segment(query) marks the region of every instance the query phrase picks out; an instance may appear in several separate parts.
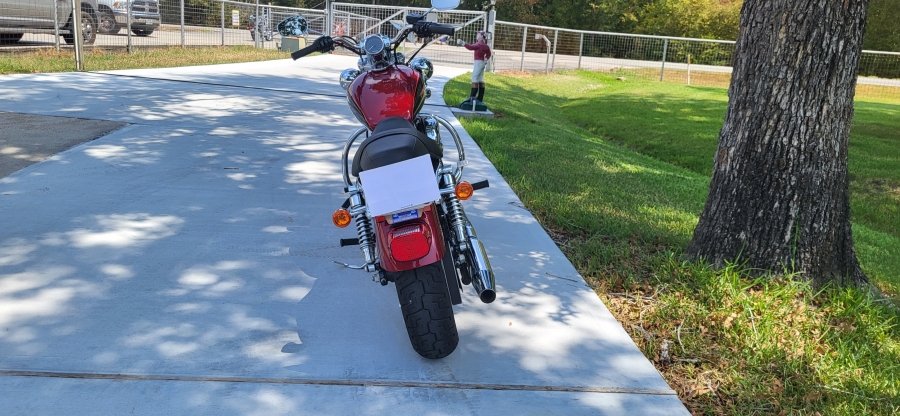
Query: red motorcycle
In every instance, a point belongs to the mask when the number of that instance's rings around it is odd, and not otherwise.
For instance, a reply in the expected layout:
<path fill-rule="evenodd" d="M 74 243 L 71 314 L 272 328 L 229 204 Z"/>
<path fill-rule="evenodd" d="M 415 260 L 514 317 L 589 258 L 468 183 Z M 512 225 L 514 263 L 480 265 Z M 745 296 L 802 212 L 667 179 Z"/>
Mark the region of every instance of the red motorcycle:
<path fill-rule="evenodd" d="M 341 239 L 340 246 L 359 245 L 366 263 L 360 266 L 346 266 L 374 273 L 373 279 L 383 286 L 394 283 L 410 341 L 415 351 L 423 357 L 434 359 L 446 357 L 457 348 L 459 338 L 452 307 L 461 303 L 461 286 L 471 284 L 482 303 L 492 303 L 496 297 L 494 276 L 485 250 L 460 202 L 471 198 L 476 190 L 488 187 L 487 181 L 471 184 L 461 180 L 466 158 L 460 137 L 449 122 L 438 116 L 420 113 L 430 92 L 425 83 L 433 75 L 433 65 L 427 58 L 414 58 L 435 36 L 453 35 L 456 28 L 423 20 L 426 14 L 408 15 L 406 24 L 393 39 L 381 34 L 368 35 L 360 41 L 348 36 L 322 36 L 311 45 L 291 54 L 295 60 L 314 52 L 328 52 L 340 47 L 360 56 L 359 69 L 346 69 L 340 76 L 350 109 L 363 126 L 351 135 L 345 145 L 342 158 L 342 172 L 348 199 L 333 215 L 333 224 L 344 228 L 355 222 L 357 238 Z M 411 32 L 427 41 L 408 59 L 396 50 Z M 298 36 L 305 23 L 299 15 L 279 23 L 278 30 L 284 36 Z M 441 127 L 449 133 L 457 149 L 458 159 L 455 164 L 445 161 Z M 458 6 L 459 0 L 432 0 L 432 10 L 449 10 Z M 365 136 L 350 162 L 349 153 L 356 140 Z"/>

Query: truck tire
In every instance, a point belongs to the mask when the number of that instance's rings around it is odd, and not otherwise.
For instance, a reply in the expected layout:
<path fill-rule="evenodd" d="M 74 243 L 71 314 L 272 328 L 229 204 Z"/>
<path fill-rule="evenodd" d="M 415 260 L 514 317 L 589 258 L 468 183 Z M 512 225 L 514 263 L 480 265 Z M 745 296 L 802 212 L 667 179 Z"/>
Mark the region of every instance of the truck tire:
<path fill-rule="evenodd" d="M 111 11 L 105 10 L 100 13 L 98 28 L 98 33 L 103 34 L 114 35 L 120 33 L 121 27 L 117 23 L 114 15 Z"/>
<path fill-rule="evenodd" d="M 24 33 L 0 33 L 0 44 L 9 44 L 16 43 L 23 38 Z"/>
<path fill-rule="evenodd" d="M 153 33 L 153 30 L 140 30 L 134 29 L 132 31 L 134 35 L 144 37 L 148 36 Z"/>
<path fill-rule="evenodd" d="M 89 10 L 82 10 L 81 15 L 81 25 L 83 41 L 85 45 L 93 44 L 96 39 L 97 32 L 96 31 L 96 22 Z M 71 33 L 62 35 L 64 40 L 68 44 L 74 44 L 75 42 L 74 33 Z M 70 16 L 70 18 L 66 28 L 71 31 L 73 30 L 73 16 Z"/>
<path fill-rule="evenodd" d="M 431 359 L 439 359 L 450 355 L 458 345 L 459 338 L 443 268 L 440 262 L 396 274 L 394 278 L 402 313 L 412 347 L 420 356 Z"/>

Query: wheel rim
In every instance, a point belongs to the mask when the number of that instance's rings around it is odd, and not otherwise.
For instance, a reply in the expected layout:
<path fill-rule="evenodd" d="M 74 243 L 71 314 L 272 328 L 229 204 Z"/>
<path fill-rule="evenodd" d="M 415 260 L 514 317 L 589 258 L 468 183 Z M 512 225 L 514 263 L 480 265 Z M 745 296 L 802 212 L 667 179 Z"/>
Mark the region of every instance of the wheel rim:
<path fill-rule="evenodd" d="M 94 27 L 93 29 L 92 20 L 88 17 L 82 17 L 82 30 L 83 38 L 86 42 L 92 38 Z"/>
<path fill-rule="evenodd" d="M 100 25 L 100 29 L 103 31 L 110 32 L 115 26 L 115 21 L 113 17 L 105 13 L 101 18 Z"/>

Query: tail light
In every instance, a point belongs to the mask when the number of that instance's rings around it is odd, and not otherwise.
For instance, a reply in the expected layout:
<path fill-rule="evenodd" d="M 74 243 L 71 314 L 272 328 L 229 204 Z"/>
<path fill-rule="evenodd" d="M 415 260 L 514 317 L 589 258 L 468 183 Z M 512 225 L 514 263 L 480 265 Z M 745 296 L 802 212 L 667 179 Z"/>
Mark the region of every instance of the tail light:
<path fill-rule="evenodd" d="M 430 229 L 423 224 L 413 224 L 393 229 L 390 233 L 388 242 L 391 256 L 395 261 L 410 261 L 419 259 L 427 255 L 430 249 L 431 237 Z"/>

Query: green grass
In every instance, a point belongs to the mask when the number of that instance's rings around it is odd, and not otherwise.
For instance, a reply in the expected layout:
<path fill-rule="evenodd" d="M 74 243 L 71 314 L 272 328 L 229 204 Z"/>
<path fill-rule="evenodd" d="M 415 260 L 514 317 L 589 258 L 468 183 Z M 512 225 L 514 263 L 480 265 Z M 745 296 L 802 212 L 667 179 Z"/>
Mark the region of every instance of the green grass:
<path fill-rule="evenodd" d="M 273 50 L 268 50 L 246 46 L 236 46 L 234 47 L 185 48 L 177 47 L 139 50 L 131 54 L 120 52 L 110 52 L 96 48 L 85 54 L 84 61 L 84 69 L 88 71 L 173 67 L 261 61 L 286 58 L 287 54 Z M 75 71 L 74 52 L 47 50 L 17 54 L 0 54 L 0 74 L 33 73 L 64 72 Z"/>
<path fill-rule="evenodd" d="M 602 298 L 695 414 L 894 414 L 900 411 L 900 338 L 897 309 L 855 290 L 831 289 L 818 293 L 792 276 L 755 279 L 735 265 L 719 271 L 677 260 L 690 238 L 706 196 L 718 134 L 727 105 L 726 90 L 646 82 L 618 81 L 612 76 L 587 72 L 571 72 L 546 76 L 511 77 L 489 74 L 486 100 L 500 119 L 461 121 L 524 202 Z M 900 170 L 900 104 L 858 102 L 851 142 L 850 170 L 853 178 L 854 235 L 861 264 L 872 281 L 887 292 L 896 293 L 900 285 L 900 241 L 897 232 L 895 180 Z M 460 102 L 470 91 L 466 76 L 451 80 L 444 92 L 447 103 Z M 673 359 L 661 357 L 664 340 Z"/>

